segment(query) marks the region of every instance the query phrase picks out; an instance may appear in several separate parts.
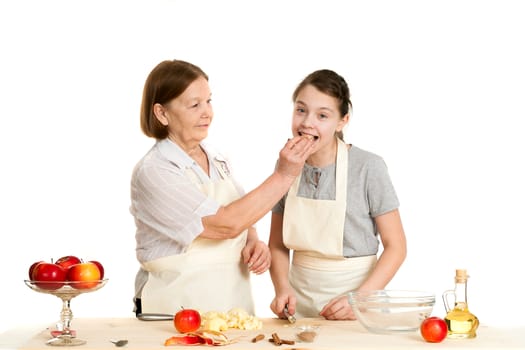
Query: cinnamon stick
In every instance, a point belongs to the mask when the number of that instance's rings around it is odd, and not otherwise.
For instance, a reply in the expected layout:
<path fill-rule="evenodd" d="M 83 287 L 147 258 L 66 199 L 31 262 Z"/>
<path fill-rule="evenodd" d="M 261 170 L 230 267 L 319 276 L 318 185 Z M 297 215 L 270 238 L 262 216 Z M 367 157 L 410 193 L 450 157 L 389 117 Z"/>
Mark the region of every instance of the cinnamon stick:
<path fill-rule="evenodd" d="M 280 338 L 277 334 L 278 333 L 272 333 L 272 339 L 275 345 L 281 345 L 282 343 L 282 342 Z"/>
<path fill-rule="evenodd" d="M 265 336 L 263 334 L 259 334 L 253 338 L 252 341 L 254 343 L 256 343 L 258 341 L 263 340 Z"/>
<path fill-rule="evenodd" d="M 275 333 L 273 333 L 272 336 L 273 337 L 269 339 L 269 342 L 275 343 L 273 344 L 276 345 L 276 346 L 284 344 L 285 345 L 294 345 L 295 343 L 295 341 L 291 340 L 282 339 Z"/>

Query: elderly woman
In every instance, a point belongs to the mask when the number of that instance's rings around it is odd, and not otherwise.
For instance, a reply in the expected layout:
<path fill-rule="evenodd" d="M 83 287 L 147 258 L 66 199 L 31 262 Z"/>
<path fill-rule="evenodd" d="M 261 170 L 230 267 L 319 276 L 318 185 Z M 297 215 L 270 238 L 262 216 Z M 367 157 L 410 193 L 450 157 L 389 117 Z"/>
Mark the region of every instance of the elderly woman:
<path fill-rule="evenodd" d="M 141 129 L 145 135 L 156 139 L 155 144 L 134 168 L 131 183 L 131 212 L 136 222 L 136 256 L 141 265 L 136 277 L 135 289 L 135 310 L 138 315 L 161 313 L 173 314 L 182 307 L 204 310 L 226 311 L 237 306 L 253 314 L 254 308 L 250 285 L 249 271 L 258 274 L 265 272 L 270 267 L 271 257 L 267 245 L 259 240 L 253 225 L 269 211 L 287 191 L 300 172 L 315 142 L 304 137 L 296 137 L 288 141 L 280 152 L 277 168 L 263 183 L 246 195 L 232 177 L 230 165 L 222 156 L 203 143 L 213 119 L 213 113 L 208 76 L 198 67 L 188 62 L 174 60 L 161 62 L 150 73 L 145 83 L 141 109 Z"/>

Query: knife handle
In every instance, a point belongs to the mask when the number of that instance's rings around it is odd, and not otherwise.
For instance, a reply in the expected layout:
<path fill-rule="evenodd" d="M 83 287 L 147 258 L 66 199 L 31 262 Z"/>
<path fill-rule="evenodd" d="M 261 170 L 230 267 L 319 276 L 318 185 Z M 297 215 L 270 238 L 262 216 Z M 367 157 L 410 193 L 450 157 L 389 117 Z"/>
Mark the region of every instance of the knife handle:
<path fill-rule="evenodd" d="M 284 309 L 283 311 L 289 322 L 293 324 L 294 323 L 296 322 L 296 318 L 292 315 L 289 313 L 288 308 L 288 304 L 286 304 Z"/>

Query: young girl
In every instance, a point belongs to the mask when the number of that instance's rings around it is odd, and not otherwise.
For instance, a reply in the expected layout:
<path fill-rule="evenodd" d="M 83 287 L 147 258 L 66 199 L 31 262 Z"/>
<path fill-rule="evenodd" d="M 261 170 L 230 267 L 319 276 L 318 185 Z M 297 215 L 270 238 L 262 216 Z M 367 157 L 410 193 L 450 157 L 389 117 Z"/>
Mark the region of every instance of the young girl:
<path fill-rule="evenodd" d="M 300 176 L 296 179 L 288 192 L 273 209 L 269 245 L 272 256 L 270 272 L 276 295 L 271 304 L 272 311 L 280 317 L 284 317 L 284 308 L 299 317 L 322 317 L 332 320 L 348 320 L 356 319 L 346 298 L 350 291 L 383 289 L 399 269 L 406 255 L 406 240 L 398 209 L 399 203 L 383 159 L 376 155 L 344 142 L 342 130 L 348 122 L 351 108 L 350 93 L 344 78 L 330 70 L 318 70 L 307 76 L 298 86 L 293 94 L 294 108 L 292 123 L 293 136 L 300 136 L 315 140 L 314 152 L 309 156 Z M 384 249 L 382 254 L 377 258 L 380 239 Z M 290 250 L 294 255 L 290 266 Z"/>

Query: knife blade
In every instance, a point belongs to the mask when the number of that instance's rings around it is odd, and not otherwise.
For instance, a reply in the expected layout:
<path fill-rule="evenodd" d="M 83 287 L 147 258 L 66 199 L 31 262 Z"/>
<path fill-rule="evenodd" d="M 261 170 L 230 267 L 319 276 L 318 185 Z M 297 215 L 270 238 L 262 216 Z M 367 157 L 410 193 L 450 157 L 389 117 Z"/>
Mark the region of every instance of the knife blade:
<path fill-rule="evenodd" d="M 160 321 L 173 320 L 174 316 L 169 314 L 149 313 L 139 313 L 138 315 L 137 313 L 137 318 L 143 321 Z"/>
<path fill-rule="evenodd" d="M 292 324 L 296 322 L 296 318 L 292 315 L 289 313 L 288 308 L 288 304 L 286 304 L 284 310 L 283 309 L 284 314 L 287 318 L 290 323 Z"/>

